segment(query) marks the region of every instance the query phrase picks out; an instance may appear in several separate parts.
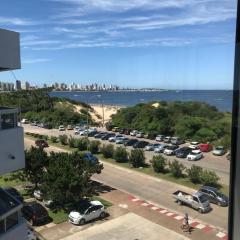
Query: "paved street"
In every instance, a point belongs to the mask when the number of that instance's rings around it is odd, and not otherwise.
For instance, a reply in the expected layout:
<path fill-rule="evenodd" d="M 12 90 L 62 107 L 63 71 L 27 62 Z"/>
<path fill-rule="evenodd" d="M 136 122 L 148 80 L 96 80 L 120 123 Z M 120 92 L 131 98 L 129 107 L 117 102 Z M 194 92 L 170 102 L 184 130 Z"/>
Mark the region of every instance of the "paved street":
<path fill-rule="evenodd" d="M 204 158 L 198 161 L 188 161 L 185 159 L 178 158 L 177 160 L 187 167 L 189 168 L 194 164 L 202 167 L 205 169 L 215 171 L 220 178 L 220 182 L 224 184 L 229 185 L 229 179 L 230 165 L 228 160 L 227 160 L 225 155 L 223 156 L 215 156 L 210 152 L 208 153 L 204 153 Z M 62 134 L 66 134 L 70 136 L 79 137 L 79 136 L 74 135 L 74 131 L 68 131 L 60 132 L 56 129 L 52 129 L 50 130 L 37 127 L 26 124 L 27 125 L 23 125 L 25 132 L 32 132 L 41 134 L 45 134 L 51 136 L 58 136 Z M 154 155 L 158 155 L 153 152 L 145 152 L 145 154 L 147 161 L 150 161 Z M 167 156 L 168 161 L 173 161 L 177 157 L 173 156 Z M 127 147 L 127 148 L 129 152 L 132 148 L 131 147 Z M 156 141 L 150 140 L 146 140 L 150 142 L 154 142 Z M 110 143 L 107 141 L 101 141 L 104 143 Z M 130 138 L 132 136 L 126 136 Z M 100 131 L 104 129 L 99 129 Z M 91 138 L 89 139 L 93 139 L 95 138 Z M 112 144 L 116 145 L 115 143 Z"/>
<path fill-rule="evenodd" d="M 219 207 L 212 204 L 213 211 L 207 214 L 201 214 L 196 211 L 191 209 L 187 207 L 177 205 L 172 197 L 172 193 L 178 190 L 189 192 L 189 193 L 195 191 L 177 184 L 159 179 L 152 177 L 130 170 L 119 167 L 105 162 L 104 165 L 104 169 L 101 174 L 94 176 L 94 179 L 102 182 L 108 185 L 129 193 L 140 198 L 151 202 L 159 206 L 162 206 L 173 211 L 183 213 L 188 212 L 191 217 L 196 220 L 198 219 L 203 222 L 225 229 L 227 229 L 227 220 L 228 208 Z M 35 143 L 34 141 L 25 138 L 25 146 L 27 147 Z M 50 147 L 46 150 L 51 151 L 64 151 L 56 147 Z"/>

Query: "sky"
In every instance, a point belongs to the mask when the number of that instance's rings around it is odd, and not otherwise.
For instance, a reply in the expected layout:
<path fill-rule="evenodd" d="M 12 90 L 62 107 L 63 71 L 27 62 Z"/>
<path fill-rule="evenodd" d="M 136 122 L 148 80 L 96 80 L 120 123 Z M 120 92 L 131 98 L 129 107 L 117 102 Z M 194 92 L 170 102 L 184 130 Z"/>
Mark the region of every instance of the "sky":
<path fill-rule="evenodd" d="M 56 82 L 87 84 L 94 83 L 116 84 L 122 87 L 153 87 L 167 89 L 232 89 L 233 81 L 235 28 L 236 14 L 236 0 L 23 0 L 1 0 L 0 17 L 0 27 L 20 32 L 21 40 L 21 55 L 22 69 L 14 71 L 18 79 L 42 86 L 43 82 L 49 84 Z M 9 71 L 0 74 L 0 81 L 7 81 L 14 82 L 13 76 Z"/>

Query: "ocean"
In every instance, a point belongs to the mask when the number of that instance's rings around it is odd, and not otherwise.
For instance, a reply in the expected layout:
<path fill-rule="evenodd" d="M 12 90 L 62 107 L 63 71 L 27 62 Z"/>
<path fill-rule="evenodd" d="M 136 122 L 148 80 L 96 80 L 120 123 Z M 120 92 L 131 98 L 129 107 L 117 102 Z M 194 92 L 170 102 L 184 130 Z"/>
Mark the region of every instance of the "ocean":
<path fill-rule="evenodd" d="M 68 98 L 77 101 L 85 102 L 91 104 L 100 104 L 122 106 L 131 106 L 135 105 L 139 103 L 147 103 L 153 101 L 197 101 L 204 102 L 216 107 L 219 111 L 226 112 L 232 112 L 232 91 L 228 90 L 188 90 L 176 91 L 170 90 L 168 91 L 130 91 L 119 91 L 115 92 L 107 91 L 80 92 L 79 91 L 65 92 L 51 92 L 49 96 L 53 96 L 63 98 Z"/>

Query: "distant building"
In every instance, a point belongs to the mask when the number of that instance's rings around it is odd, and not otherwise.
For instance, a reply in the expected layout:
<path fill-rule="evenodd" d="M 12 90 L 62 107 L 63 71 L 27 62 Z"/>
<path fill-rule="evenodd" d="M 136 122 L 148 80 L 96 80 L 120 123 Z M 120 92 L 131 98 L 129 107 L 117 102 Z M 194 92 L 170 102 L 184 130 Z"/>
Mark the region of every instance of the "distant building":
<path fill-rule="evenodd" d="M 16 80 L 15 90 L 18 90 L 16 91 L 21 90 L 21 81 L 20 80 Z"/>
<path fill-rule="evenodd" d="M 24 90 L 29 90 L 30 89 L 30 85 L 29 82 L 25 81 L 27 82 L 23 82 L 21 85 L 21 89 Z"/>
<path fill-rule="evenodd" d="M 47 84 L 44 83 L 43 86 L 43 88 L 47 88 Z"/>

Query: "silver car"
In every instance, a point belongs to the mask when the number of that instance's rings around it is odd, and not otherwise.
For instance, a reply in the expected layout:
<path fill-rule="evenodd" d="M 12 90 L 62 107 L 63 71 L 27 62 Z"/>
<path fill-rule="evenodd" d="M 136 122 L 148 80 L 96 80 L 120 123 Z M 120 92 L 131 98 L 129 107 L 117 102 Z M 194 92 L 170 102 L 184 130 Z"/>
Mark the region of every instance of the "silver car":
<path fill-rule="evenodd" d="M 216 147 L 215 147 L 212 153 L 214 154 L 212 155 L 220 156 L 224 155 L 226 152 L 223 146 L 218 146 Z"/>

